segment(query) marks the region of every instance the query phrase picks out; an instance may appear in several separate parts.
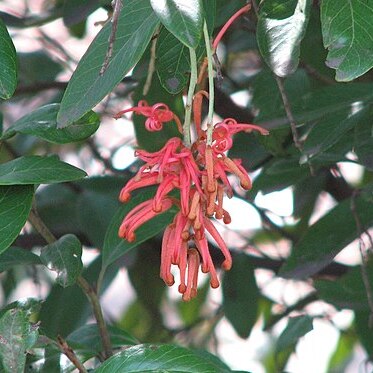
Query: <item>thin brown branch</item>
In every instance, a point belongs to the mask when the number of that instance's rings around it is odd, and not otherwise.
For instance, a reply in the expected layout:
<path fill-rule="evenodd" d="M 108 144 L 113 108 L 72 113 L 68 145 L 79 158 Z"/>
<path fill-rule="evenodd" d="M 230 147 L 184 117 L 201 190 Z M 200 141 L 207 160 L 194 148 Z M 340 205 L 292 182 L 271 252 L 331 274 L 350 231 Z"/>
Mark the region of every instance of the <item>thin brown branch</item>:
<path fill-rule="evenodd" d="M 63 338 L 59 335 L 57 337 L 57 344 L 62 353 L 67 356 L 67 357 L 71 362 L 78 370 L 81 373 L 87 373 L 87 371 L 84 366 L 80 361 L 73 350 L 72 349 Z"/>
<path fill-rule="evenodd" d="M 111 342 L 109 334 L 103 315 L 101 306 L 98 295 L 94 290 L 82 276 L 79 276 L 77 280 L 78 284 L 86 295 L 91 304 L 93 311 L 94 315 L 96 319 L 100 334 L 102 344 L 104 352 L 104 358 L 106 359 L 112 356 L 112 349 Z M 53 234 L 48 228 L 38 214 L 35 207 L 33 207 L 30 213 L 29 218 L 30 222 L 38 232 L 45 240 L 49 244 L 56 242 L 56 238 Z"/>
<path fill-rule="evenodd" d="M 370 243 L 373 242 L 372 238 L 367 230 L 363 226 L 360 219 L 357 209 L 356 204 L 356 199 L 359 193 L 355 190 L 351 199 L 350 208 L 355 221 L 357 232 L 359 239 L 359 243 L 358 245 L 362 263 L 361 264 L 361 269 L 362 277 L 367 296 L 368 303 L 370 311 L 369 324 L 369 328 L 373 327 L 373 291 L 370 282 L 369 278 L 367 264 L 368 266 L 368 259 L 367 250 L 364 242 L 362 236 L 364 232 L 369 238 Z"/>
<path fill-rule="evenodd" d="M 106 53 L 105 58 L 99 73 L 101 75 L 103 75 L 108 67 L 111 57 L 112 57 L 116 35 L 120 13 L 122 6 L 122 0 L 113 0 L 112 5 L 113 3 L 113 13 L 111 21 L 112 25 L 111 31 L 108 42 L 109 42 L 108 48 Z"/>
<path fill-rule="evenodd" d="M 318 70 L 317 70 L 308 64 L 303 61 L 301 61 L 300 64 L 300 66 L 304 68 L 307 73 L 311 76 L 323 83 L 329 85 L 335 84 L 337 82 L 332 79 L 326 76 L 319 73 Z"/>

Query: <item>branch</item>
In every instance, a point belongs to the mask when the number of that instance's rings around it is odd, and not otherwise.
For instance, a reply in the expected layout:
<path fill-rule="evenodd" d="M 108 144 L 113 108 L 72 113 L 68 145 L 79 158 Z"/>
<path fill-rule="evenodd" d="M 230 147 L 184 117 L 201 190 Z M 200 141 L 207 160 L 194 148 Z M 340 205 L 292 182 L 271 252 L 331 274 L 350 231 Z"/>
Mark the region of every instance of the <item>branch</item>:
<path fill-rule="evenodd" d="M 102 310 L 97 293 L 93 289 L 83 277 L 79 276 L 77 280 L 77 283 L 81 288 L 86 295 L 92 306 L 93 312 L 96 319 L 100 334 L 104 352 L 104 358 L 106 359 L 112 356 L 112 349 L 111 342 L 108 330 L 105 321 L 103 317 Z M 38 214 L 34 206 L 30 212 L 29 218 L 28 218 L 30 222 L 39 233 L 45 240 L 49 244 L 55 243 L 56 239 L 52 232 L 48 228 Z"/>
<path fill-rule="evenodd" d="M 110 60 L 112 56 L 114 44 L 116 36 L 117 29 L 119 17 L 122 6 L 122 0 L 113 0 L 114 5 L 113 6 L 113 13 L 111 23 L 112 21 L 112 27 L 109 39 L 108 41 L 109 43 L 106 55 L 104 61 L 100 70 L 99 74 L 102 75 L 104 74 L 109 64 Z"/>
<path fill-rule="evenodd" d="M 84 366 L 80 361 L 72 349 L 63 338 L 59 335 L 57 337 L 57 344 L 63 354 L 65 354 L 72 363 L 78 370 L 81 373 L 87 373 L 87 371 Z"/>

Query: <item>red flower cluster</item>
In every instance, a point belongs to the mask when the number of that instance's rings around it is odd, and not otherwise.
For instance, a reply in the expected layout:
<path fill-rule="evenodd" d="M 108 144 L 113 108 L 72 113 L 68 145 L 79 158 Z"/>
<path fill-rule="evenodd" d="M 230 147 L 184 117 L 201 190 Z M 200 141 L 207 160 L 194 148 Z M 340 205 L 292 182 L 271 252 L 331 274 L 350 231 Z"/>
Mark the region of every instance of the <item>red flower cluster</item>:
<path fill-rule="evenodd" d="M 174 285 L 174 277 L 171 272 L 172 265 L 178 266 L 180 273 L 179 292 L 183 294 L 183 300 L 189 300 L 197 295 L 197 283 L 199 268 L 205 273 L 209 273 L 211 287 L 216 288 L 220 285 L 209 250 L 206 232 L 210 234 L 224 255 L 223 269 L 230 270 L 232 263 L 231 255 L 223 239 L 210 218 L 222 219 L 225 224 L 229 224 L 231 220 L 229 213 L 223 208 L 223 198 L 225 193 L 230 198 L 233 194 L 232 187 L 227 174 L 234 174 L 240 181 L 241 187 L 249 191 L 252 182 L 238 159 L 231 159 L 225 154 L 233 145 L 232 136 L 241 131 L 249 132 L 257 131 L 264 135 L 269 134 L 266 130 L 255 125 L 238 123 L 233 119 L 227 119 L 215 125 L 212 132 L 212 144 L 207 146 L 207 133 L 200 129 L 200 110 L 194 110 L 198 138 L 190 148 L 184 145 L 180 138 L 171 138 L 161 150 L 151 153 L 144 150 L 137 150 L 135 155 L 145 162 L 133 179 L 129 181 L 120 193 L 120 201 L 127 202 L 133 190 L 152 185 L 159 185 L 153 198 L 138 205 L 124 218 L 119 230 L 119 236 L 130 241 L 135 241 L 135 230 L 147 221 L 175 206 L 179 209 L 173 221 L 166 229 L 163 235 L 160 276 L 168 286 Z M 160 130 L 164 122 L 174 120 L 181 123 L 165 104 L 156 104 L 151 107 L 141 100 L 138 106 L 118 113 L 115 117 L 119 117 L 124 113 L 131 111 L 148 117 L 145 126 L 150 131 Z M 175 189 L 179 191 L 180 198 L 171 197 L 169 193 Z"/>

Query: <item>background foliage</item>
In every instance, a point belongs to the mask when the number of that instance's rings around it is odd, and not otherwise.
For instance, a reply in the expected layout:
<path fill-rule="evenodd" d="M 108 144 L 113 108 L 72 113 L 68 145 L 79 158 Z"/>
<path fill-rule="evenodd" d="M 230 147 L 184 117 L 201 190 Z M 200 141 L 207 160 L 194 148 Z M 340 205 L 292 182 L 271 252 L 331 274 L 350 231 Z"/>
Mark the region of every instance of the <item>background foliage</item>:
<path fill-rule="evenodd" d="M 263 138 L 250 134 L 237 135 L 231 153 L 256 175 L 251 192 L 234 191 L 243 204 L 238 219 L 247 220 L 254 209 L 262 221 L 261 227 L 227 235 L 235 265 L 222 276 L 222 294 L 202 282 L 198 297 L 189 303 L 181 303 L 158 277 L 161 233 L 175 212 L 164 213 L 137 231 L 137 242 L 129 243 L 117 237 L 118 226 L 127 212 L 155 192 L 151 189 L 137 194 L 129 203 L 120 207 L 117 197 L 121 188 L 140 166 L 138 162 L 122 167 L 115 160 L 126 145 L 130 124 L 120 124 L 122 132 L 115 132 L 112 115 L 144 98 L 150 103 L 165 102 L 176 113 L 183 117 L 183 99 L 189 80 L 190 66 L 188 48 L 195 48 L 200 63 L 205 55 L 201 26 L 206 18 L 210 34 L 214 37 L 231 15 L 247 3 L 243 1 L 203 0 L 184 1 L 122 0 L 112 54 L 107 68 L 102 71 L 113 23 L 94 13 L 98 8 L 112 15 L 111 1 L 101 0 L 28 1 L 17 9 L 10 0 L 0 4 L 0 276 L 2 309 L 0 313 L 0 369 L 5 372 L 54 372 L 91 369 L 107 373 L 123 371 L 228 372 L 233 370 L 216 356 L 221 339 L 217 331 L 220 323 L 227 321 L 241 339 L 249 338 L 254 327 L 264 329 L 272 341 L 260 358 L 266 373 L 286 370 L 297 346 L 321 319 L 339 328 L 339 338 L 326 371 L 342 372 L 355 357 L 353 350 L 358 345 L 366 351 L 360 361 L 373 358 L 372 318 L 373 302 L 372 237 L 369 230 L 373 225 L 373 72 L 373 0 L 355 1 L 267 0 L 252 2 L 252 11 L 239 18 L 225 35 L 218 51 L 220 73 L 215 80 L 215 115 L 245 123 L 257 123 L 270 130 L 270 136 Z M 135 294 L 116 318 L 111 316 L 112 305 L 103 303 L 103 315 L 100 301 L 121 268 L 125 270 Z M 280 217 L 259 205 L 257 196 L 290 189 L 293 203 L 292 216 Z M 133 116 L 137 145 L 154 152 L 177 132 L 171 126 L 154 135 L 144 130 L 141 116 Z M 80 48 L 79 61 L 72 57 L 68 47 L 55 34 L 57 27 Z M 280 295 L 266 290 L 266 282 L 286 284 L 294 288 L 290 302 L 284 285 Z M 340 327 L 332 320 L 339 310 L 353 311 L 354 319 Z M 147 95 L 142 95 L 152 60 L 156 67 Z M 351 259 L 342 263 L 334 258 L 348 246 Z M 91 41 L 89 31 L 92 17 L 101 24 L 94 29 L 96 37 Z M 27 32 L 36 47 L 22 50 Z M 215 264 L 222 261 L 211 244 Z"/>

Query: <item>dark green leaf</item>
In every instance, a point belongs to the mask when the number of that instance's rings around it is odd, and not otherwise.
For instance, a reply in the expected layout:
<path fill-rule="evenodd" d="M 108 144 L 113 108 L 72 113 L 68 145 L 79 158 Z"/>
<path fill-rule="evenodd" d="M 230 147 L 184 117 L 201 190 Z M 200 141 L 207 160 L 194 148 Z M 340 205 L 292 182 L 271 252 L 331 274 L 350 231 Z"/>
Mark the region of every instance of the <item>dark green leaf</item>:
<path fill-rule="evenodd" d="M 358 334 L 359 340 L 368 355 L 369 360 L 371 360 L 373 356 L 373 342 L 371 330 L 371 314 L 372 316 L 371 310 L 365 310 L 363 311 L 359 311 L 355 312 L 355 318 L 354 322 L 357 334 Z"/>
<path fill-rule="evenodd" d="M 63 127 L 72 123 L 84 115 L 110 92 L 139 60 L 144 52 L 158 24 L 158 19 L 151 7 L 148 0 L 125 0 L 118 23 L 117 34 L 121 36 L 116 38 L 111 59 L 106 71 L 100 76 L 100 72 L 107 52 L 109 35 L 113 24 L 109 21 L 99 33 L 82 58 L 69 83 L 61 103 L 60 111 L 57 118 L 59 126 Z"/>
<path fill-rule="evenodd" d="M 306 315 L 307 316 L 301 316 L 293 317 L 289 318 L 288 323 L 286 327 L 281 334 L 278 339 L 276 345 L 276 351 L 278 352 L 282 351 L 286 349 L 292 345 L 297 343 L 298 339 L 306 334 L 312 330 L 313 330 L 313 320 L 310 316 Z"/>
<path fill-rule="evenodd" d="M 371 0 L 365 1 L 354 1 L 350 0 L 341 3 L 339 0 L 323 0 L 321 4 L 321 18 L 324 46 L 329 49 L 328 57 L 326 62 L 329 67 L 336 69 L 336 80 L 341 81 L 350 81 L 360 76 L 373 67 L 373 24 L 371 21 L 373 17 L 373 4 Z"/>
<path fill-rule="evenodd" d="M 340 251 L 357 237 L 357 232 L 356 223 L 351 208 L 351 200 L 346 200 L 335 207 L 328 213 L 311 226 L 303 237 L 294 247 L 290 256 L 280 272 L 282 277 L 289 278 L 303 279 L 313 275 L 330 263 L 333 259 Z M 373 225 L 373 205 L 359 196 L 355 201 L 357 214 L 363 227 L 368 228 Z"/>
<path fill-rule="evenodd" d="M 103 251 L 103 267 L 107 267 L 126 252 L 148 239 L 154 236 L 167 226 L 171 221 L 174 215 L 174 212 L 170 210 L 157 216 L 140 227 L 136 232 L 136 240 L 133 242 L 129 242 L 118 237 L 118 230 L 125 216 L 136 206 L 142 202 L 151 198 L 154 194 L 154 192 L 146 191 L 139 194 L 130 201 L 118 209 L 110 224 L 105 236 Z"/>
<path fill-rule="evenodd" d="M 141 373 L 148 372 L 189 373 L 220 373 L 231 372 L 229 368 L 218 367 L 211 360 L 199 355 L 199 354 L 185 348 L 172 345 L 153 345 L 145 344 L 128 348 L 113 356 L 104 362 L 100 367 L 96 369 L 95 373 L 108 373 L 119 372 L 125 365 L 125 369 L 129 372 L 137 372 Z"/>
<path fill-rule="evenodd" d="M 44 247 L 41 251 L 40 260 L 51 270 L 57 272 L 56 282 L 62 286 L 65 287 L 69 286 L 75 283 L 82 270 L 83 266 L 81 259 L 82 251 L 81 244 L 77 237 L 71 234 L 69 234 L 62 237 L 57 241 Z"/>
<path fill-rule="evenodd" d="M 257 302 L 259 298 L 259 293 L 254 274 L 254 268 L 249 257 L 244 254 L 234 255 L 232 269 L 224 275 L 223 284 L 223 307 L 225 315 L 240 337 L 247 338 L 250 334 L 251 330 L 257 319 Z"/>
<path fill-rule="evenodd" d="M 101 0 L 65 0 L 64 3 L 63 14 L 63 18 L 64 24 L 68 27 L 75 25 L 86 19 L 93 11 L 100 7 Z"/>
<path fill-rule="evenodd" d="M 202 34 L 203 19 L 202 15 L 203 11 L 202 5 L 200 0 L 190 0 L 186 2 L 182 0 L 150 0 L 153 9 L 165 27 L 179 40 L 188 47 L 195 49 L 197 47 Z"/>
<path fill-rule="evenodd" d="M 84 181 L 91 181 L 91 183 L 82 182 L 78 184 L 85 189 L 83 191 L 79 196 L 76 206 L 76 213 L 81 231 L 87 236 L 94 246 L 102 248 L 104 240 L 105 233 L 113 216 L 120 205 L 118 199 L 119 193 L 125 182 L 125 178 L 103 177 L 85 179 Z"/>
<path fill-rule="evenodd" d="M 178 93 L 184 89 L 188 80 L 188 74 L 190 70 L 189 53 L 188 49 L 185 45 L 181 44 L 177 38 L 173 34 L 169 33 L 166 29 L 162 29 L 159 35 L 156 47 L 156 69 L 162 86 L 169 92 L 173 94 Z"/>
<path fill-rule="evenodd" d="M 40 258 L 36 255 L 29 251 L 18 247 L 11 247 L 0 255 L 0 272 L 3 272 L 15 266 L 20 265 L 32 265 L 41 264 Z"/>
<path fill-rule="evenodd" d="M 0 253 L 6 250 L 12 243 L 18 235 L 27 220 L 31 208 L 34 192 L 34 188 L 31 184 L 26 186 L 0 186 Z"/>
<path fill-rule="evenodd" d="M 10 36 L 4 23 L 0 17 L 0 98 L 5 99 L 9 99 L 13 94 L 17 85 L 17 70 L 16 51 Z"/>
<path fill-rule="evenodd" d="M 264 6 L 260 9 L 257 30 L 257 37 L 259 48 L 267 64 L 276 75 L 283 77 L 292 74 L 297 68 L 299 62 L 300 46 L 301 41 L 304 37 L 310 13 L 312 0 L 288 0 L 284 2 L 280 2 L 277 0 L 266 0 Z M 293 12 L 289 13 L 290 8 Z"/>
<path fill-rule="evenodd" d="M 53 143 L 62 144 L 80 141 L 87 138 L 97 131 L 100 123 L 98 115 L 92 111 L 89 112 L 80 119 L 76 121 L 67 128 L 57 129 L 57 116 L 60 106 L 59 104 L 50 104 L 41 107 L 26 115 L 17 121 L 5 131 L 1 139 L 6 139 L 19 133 L 31 135 L 39 137 Z"/>
<path fill-rule="evenodd" d="M 19 67 L 18 78 L 19 82 L 23 85 L 28 85 L 37 84 L 41 82 L 49 82 L 54 81 L 56 77 L 63 69 L 61 65 L 53 60 L 46 51 L 42 50 L 37 50 L 37 51 L 26 53 L 18 53 Z M 44 67 L 41 69 L 40 67 Z"/>
<path fill-rule="evenodd" d="M 43 156 L 26 156 L 1 164 L 0 165 L 0 185 L 38 184 L 47 184 L 65 182 L 80 179 L 86 176 L 86 172 L 59 160 L 57 156 L 41 157 Z"/>
<path fill-rule="evenodd" d="M 369 309 L 365 287 L 362 278 L 362 273 L 361 266 L 355 266 L 350 269 L 347 274 L 336 280 L 317 280 L 314 284 L 320 298 L 325 301 L 340 309 L 366 310 Z M 370 282 L 373 283 L 373 264 L 370 260 L 368 264 L 368 274 Z"/>
<path fill-rule="evenodd" d="M 354 144 L 353 148 L 358 158 L 358 162 L 365 166 L 368 170 L 373 171 L 373 151 L 372 153 L 373 145 L 373 128 L 371 119 L 373 113 L 373 109 L 371 109 L 367 116 L 356 125 L 354 133 Z"/>
<path fill-rule="evenodd" d="M 79 328 L 71 333 L 66 339 L 68 343 L 74 350 L 80 354 L 84 354 L 86 359 L 98 355 L 102 351 L 102 347 L 101 338 L 97 324 L 88 324 Z M 137 340 L 126 332 L 116 327 L 112 326 L 108 326 L 108 329 L 110 336 L 113 348 L 120 348 L 124 346 L 139 344 Z"/>
<path fill-rule="evenodd" d="M 23 373 L 24 371 L 26 359 L 26 351 L 34 345 L 38 336 L 37 328 L 31 325 L 25 312 L 19 309 L 11 309 L 4 314 L 0 319 L 0 334 L 1 338 L 0 349 L 0 355 L 5 371 L 11 373 Z"/>

